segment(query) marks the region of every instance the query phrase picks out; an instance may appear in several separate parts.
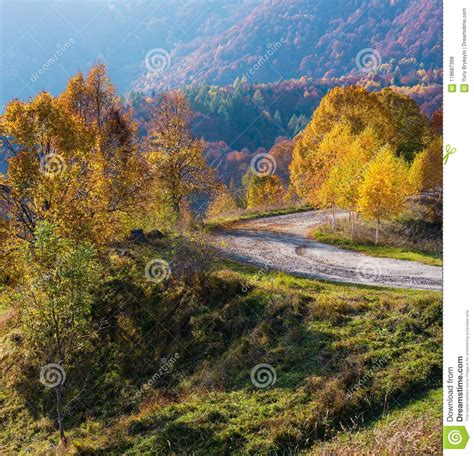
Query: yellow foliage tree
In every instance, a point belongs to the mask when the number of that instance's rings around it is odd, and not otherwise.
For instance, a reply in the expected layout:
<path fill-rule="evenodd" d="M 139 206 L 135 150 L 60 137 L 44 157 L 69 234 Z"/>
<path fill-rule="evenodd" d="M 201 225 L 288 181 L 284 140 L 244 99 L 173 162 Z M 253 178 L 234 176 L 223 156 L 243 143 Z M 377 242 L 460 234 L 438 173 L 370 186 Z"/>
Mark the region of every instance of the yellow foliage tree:
<path fill-rule="evenodd" d="M 174 212 L 175 216 L 179 218 L 181 204 L 185 198 L 196 192 L 201 192 L 211 190 L 216 182 L 213 170 L 205 163 L 203 142 L 194 138 L 191 133 L 189 123 L 191 112 L 184 96 L 179 92 L 174 92 L 169 94 L 165 94 L 153 114 L 149 127 L 147 158 L 151 164 L 155 185 L 155 191 L 164 196 Z"/>
<path fill-rule="evenodd" d="M 114 236 L 123 234 L 121 220 L 124 214 L 137 210 L 143 199 L 141 193 L 146 176 L 146 163 L 141 156 L 134 141 L 135 126 L 128 115 L 123 111 L 103 66 L 99 65 L 91 70 L 86 80 L 80 75 L 72 78 L 64 93 L 56 98 L 45 92 L 38 94 L 33 100 L 26 102 L 15 100 L 9 103 L 0 119 L 2 134 L 8 138 L 8 170 L 1 180 L 0 198 L 2 205 L 9 207 L 8 236 L 32 240 L 38 221 L 46 220 L 57 226 L 61 235 L 80 240 L 91 240 L 97 245 L 104 245 Z"/>
<path fill-rule="evenodd" d="M 360 187 L 365 169 L 369 162 L 374 157 L 381 146 L 380 140 L 375 133 L 372 127 L 368 127 L 354 139 L 332 169 L 328 177 L 327 185 L 332 187 L 334 192 L 334 203 L 337 207 L 348 210 L 350 214 L 351 224 L 351 238 L 353 241 L 354 235 L 356 213 L 358 209 L 359 193 Z"/>
<path fill-rule="evenodd" d="M 334 231 L 336 227 L 336 212 L 337 190 L 337 185 L 338 183 L 334 181 L 333 176 L 335 175 L 332 171 L 337 168 L 333 168 L 329 174 L 328 178 L 324 181 L 322 185 L 319 189 L 317 193 L 317 200 L 320 207 L 325 208 L 330 208 L 332 213 L 332 227 Z"/>
<path fill-rule="evenodd" d="M 395 156 L 391 148 L 384 146 L 378 154 L 368 165 L 365 171 L 360 187 L 360 197 L 358 207 L 362 214 L 369 220 L 375 220 L 376 226 L 375 242 L 378 243 L 380 221 L 384 219 L 388 219 L 398 215 L 404 210 L 406 199 L 409 194 L 410 187 L 408 183 L 408 167 L 404 160 Z"/>
<path fill-rule="evenodd" d="M 335 125 L 322 139 L 321 142 L 310 149 L 306 149 L 305 144 L 305 132 L 296 144 L 292 161 L 290 165 L 291 182 L 299 196 L 305 199 L 315 206 L 322 207 L 327 207 L 327 198 L 320 191 L 332 168 L 340 157 L 350 146 L 353 140 L 350 132 L 350 128 L 348 124 L 343 123 Z"/>
<path fill-rule="evenodd" d="M 237 204 L 234 198 L 227 187 L 223 184 L 218 187 L 214 193 L 211 201 L 207 209 L 206 214 L 207 218 L 214 218 L 222 214 L 237 210 L 238 208 Z"/>
<path fill-rule="evenodd" d="M 365 130 L 369 128 L 376 137 L 375 141 L 382 144 L 395 144 L 396 134 L 388 114 L 375 94 L 369 93 L 365 89 L 353 86 L 348 88 L 339 87 L 332 90 L 324 97 L 304 131 L 297 137 L 290 169 L 291 182 L 300 197 L 309 199 L 312 204 L 318 204 L 318 193 L 332 168 L 353 142 L 355 138 Z"/>
<path fill-rule="evenodd" d="M 386 88 L 376 94 L 377 98 L 379 99 L 390 118 L 390 122 L 395 128 L 396 139 L 395 139 L 397 155 L 405 158 L 408 162 L 412 161 L 416 153 L 423 149 L 429 141 L 430 131 L 428 118 L 421 113 L 418 105 L 415 100 L 405 95 L 396 92 L 392 89 Z"/>
<path fill-rule="evenodd" d="M 250 180 L 247 195 L 247 208 L 251 209 L 276 206 L 282 203 L 285 194 L 285 190 L 280 180 L 276 175 L 264 176 L 260 177 L 255 175 Z"/>
<path fill-rule="evenodd" d="M 376 130 L 379 136 L 384 142 L 391 143 L 395 141 L 396 135 L 389 116 L 375 93 L 371 93 L 360 87 L 352 86 L 347 88 L 341 87 L 337 87 L 333 89 L 322 99 L 311 120 L 307 127 L 308 131 L 313 141 L 319 142 L 335 125 L 343 122 L 348 124 L 352 133 L 356 135 L 360 133 L 366 128 L 370 126 Z"/>
<path fill-rule="evenodd" d="M 443 149 L 442 139 L 438 136 L 421 152 L 416 155 L 410 169 L 409 178 L 410 183 L 414 192 L 418 192 L 432 190 L 437 190 L 442 187 L 443 175 L 442 171 Z"/>

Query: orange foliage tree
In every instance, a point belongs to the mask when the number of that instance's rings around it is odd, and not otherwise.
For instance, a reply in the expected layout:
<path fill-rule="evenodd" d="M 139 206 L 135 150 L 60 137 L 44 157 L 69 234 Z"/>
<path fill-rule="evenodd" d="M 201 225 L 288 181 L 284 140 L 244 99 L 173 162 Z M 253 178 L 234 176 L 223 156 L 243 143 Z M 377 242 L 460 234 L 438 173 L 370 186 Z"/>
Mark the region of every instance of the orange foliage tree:
<path fill-rule="evenodd" d="M 35 227 L 39 221 L 45 220 L 55 224 L 63 235 L 71 238 L 92 240 L 96 245 L 102 245 L 116 235 L 122 234 L 121 221 L 126 213 L 137 210 L 142 200 L 147 166 L 140 154 L 134 140 L 135 126 L 128 113 L 123 111 L 103 65 L 93 67 L 85 80 L 80 73 L 71 79 L 64 93 L 56 98 L 45 92 L 38 94 L 33 100 L 26 102 L 14 100 L 8 104 L 0 120 L 1 131 L 9 140 L 8 172 L 1 177 L 1 194 L 2 205 L 8 208 L 9 218 L 4 234 L 11 238 L 30 239 L 34 237 Z"/>
<path fill-rule="evenodd" d="M 211 191 L 216 181 L 214 171 L 205 163 L 203 141 L 193 137 L 189 124 L 191 112 L 185 98 L 181 92 L 173 92 L 168 94 L 164 94 L 161 101 L 153 112 L 148 128 L 147 149 L 147 158 L 151 165 L 152 187 L 154 182 L 155 194 L 159 193 L 164 200 L 171 206 L 175 216 L 179 218 L 181 204 L 188 197 L 197 192 Z"/>

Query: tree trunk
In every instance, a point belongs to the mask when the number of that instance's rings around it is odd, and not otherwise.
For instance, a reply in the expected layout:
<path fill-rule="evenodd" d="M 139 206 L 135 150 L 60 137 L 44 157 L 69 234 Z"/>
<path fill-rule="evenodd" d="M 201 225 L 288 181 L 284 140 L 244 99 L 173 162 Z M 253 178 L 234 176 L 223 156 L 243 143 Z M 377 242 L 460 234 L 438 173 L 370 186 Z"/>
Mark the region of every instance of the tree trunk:
<path fill-rule="evenodd" d="M 67 439 L 65 435 L 64 428 L 62 409 L 62 402 L 61 385 L 55 387 L 56 397 L 56 407 L 58 424 L 58 428 L 60 436 L 60 440 L 63 445 L 67 445 Z"/>
<path fill-rule="evenodd" d="M 179 200 L 175 200 L 174 198 L 173 203 L 173 211 L 175 214 L 177 222 L 179 223 L 180 219 L 180 204 Z"/>
<path fill-rule="evenodd" d="M 333 206 L 332 215 L 332 228 L 334 232 L 336 229 L 336 220 L 335 213 L 335 209 Z"/>
<path fill-rule="evenodd" d="M 376 233 L 375 244 L 378 244 L 379 236 L 379 222 L 380 224 L 379 218 L 377 218 L 376 225 Z"/>
<path fill-rule="evenodd" d="M 175 223 L 179 230 L 181 234 L 185 231 L 184 230 L 181 221 L 182 223 L 181 210 L 181 201 L 178 197 L 173 197 L 172 200 L 172 206 L 173 214 L 175 218 Z"/>
<path fill-rule="evenodd" d="M 354 212 L 350 212 L 351 216 L 351 242 L 355 241 L 354 240 L 354 232 L 355 216 Z"/>

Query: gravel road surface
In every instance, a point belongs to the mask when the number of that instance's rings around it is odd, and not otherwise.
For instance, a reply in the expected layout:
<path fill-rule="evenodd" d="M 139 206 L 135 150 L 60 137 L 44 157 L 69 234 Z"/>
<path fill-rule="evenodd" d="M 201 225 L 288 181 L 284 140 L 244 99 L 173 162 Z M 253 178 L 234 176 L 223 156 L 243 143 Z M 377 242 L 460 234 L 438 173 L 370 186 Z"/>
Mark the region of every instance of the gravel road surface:
<path fill-rule="evenodd" d="M 276 270 L 295 275 L 339 282 L 413 289 L 442 290 L 442 268 L 410 261 L 374 257 L 324 244 L 309 238 L 309 234 L 319 225 L 330 221 L 331 215 L 325 211 L 308 211 L 288 215 L 267 217 L 241 222 L 230 229 L 217 232 L 213 236 L 212 242 L 222 254 L 228 258 L 260 267 L 265 270 Z M 347 217 L 346 213 L 339 212 L 336 217 L 341 218 Z"/>

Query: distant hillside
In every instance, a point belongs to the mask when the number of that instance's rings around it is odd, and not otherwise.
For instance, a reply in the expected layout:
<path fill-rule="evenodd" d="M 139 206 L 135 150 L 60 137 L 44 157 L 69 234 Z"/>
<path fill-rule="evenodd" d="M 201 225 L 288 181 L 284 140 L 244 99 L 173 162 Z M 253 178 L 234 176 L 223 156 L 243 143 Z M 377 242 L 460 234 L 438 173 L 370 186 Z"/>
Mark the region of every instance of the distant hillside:
<path fill-rule="evenodd" d="M 356 63 L 358 53 L 368 48 L 376 50 L 377 74 L 387 80 L 391 79 L 396 85 L 435 82 L 441 82 L 442 52 L 442 2 L 438 0 L 274 0 L 260 2 L 252 11 L 243 18 L 236 16 L 236 22 L 225 31 L 209 37 L 197 46 L 173 51 L 169 60 L 162 71 L 149 71 L 134 84 L 134 89 L 146 91 L 160 91 L 200 81 L 223 85 L 230 84 L 238 77 L 244 77 L 250 82 L 271 82 L 303 76 L 328 79 L 349 76 L 365 76 L 365 71 L 360 69 Z M 364 60 L 361 53 L 358 61 Z"/>
<path fill-rule="evenodd" d="M 119 0 L 98 1 L 15 0 L 0 2 L 0 66 L 2 70 L 0 76 L 0 105 L 15 97 L 25 100 L 39 91 L 46 90 L 56 95 L 62 90 L 69 78 L 79 70 L 85 72 L 99 60 L 106 64 L 112 79 L 120 92 L 124 93 L 131 88 L 131 84 L 146 71 L 145 58 L 150 49 L 160 48 L 178 55 L 187 55 L 210 37 L 222 33 L 247 16 L 255 7 L 255 1 L 233 0 L 205 1 L 199 0 Z"/>
<path fill-rule="evenodd" d="M 205 138 L 208 164 L 219 170 L 219 177 L 228 184 L 233 180 L 238 185 L 247 169 L 254 153 L 268 151 L 280 138 L 292 138 L 304 128 L 325 94 L 336 85 L 348 85 L 358 83 L 373 91 L 378 91 L 385 87 L 391 87 L 395 90 L 414 99 L 424 114 L 430 119 L 435 111 L 442 109 L 442 86 L 438 84 L 395 87 L 383 81 L 376 82 L 367 78 L 359 80 L 355 77 L 329 84 L 306 78 L 271 83 L 249 84 L 237 80 L 231 85 L 223 87 L 198 83 L 182 88 L 194 114 L 190 122 L 194 136 Z M 128 100 L 140 120 L 147 120 L 150 107 L 157 103 L 160 97 L 151 98 L 134 91 Z"/>
<path fill-rule="evenodd" d="M 192 129 L 195 136 L 202 137 L 207 141 L 223 141 L 235 150 L 246 148 L 253 152 L 261 146 L 268 150 L 279 136 L 291 138 L 304 128 L 324 95 L 332 88 L 338 85 L 349 85 L 357 83 L 372 91 L 377 91 L 389 86 L 405 95 L 412 97 L 418 104 L 422 112 L 430 118 L 434 112 L 442 108 L 442 86 L 438 84 L 395 87 L 388 83 L 366 79 L 359 80 L 355 77 L 331 83 L 304 78 L 273 83 L 248 84 L 237 80 L 234 84 L 223 87 L 198 83 L 182 88 L 193 112 Z M 134 91 L 130 96 L 129 101 L 140 118 L 146 117 L 147 106 L 154 104 L 158 98 L 150 98 Z"/>
<path fill-rule="evenodd" d="M 265 83 L 304 77 L 337 82 L 346 78 L 367 78 L 397 85 L 408 85 L 441 83 L 442 45 L 442 15 L 441 0 L 226 0 L 212 1 L 190 0 L 112 0 L 108 2 L 60 2 L 49 0 L 38 2 L 20 0 L 0 4 L 1 19 L 0 36 L 1 49 L 0 105 L 15 97 L 25 100 L 43 89 L 57 95 L 68 79 L 79 70 L 86 71 L 97 61 L 104 61 L 120 93 L 136 90 L 150 94 L 198 82 L 223 86 L 243 77 L 249 82 Z M 367 48 L 375 49 L 381 56 L 375 55 L 378 65 L 375 72 L 367 73 L 356 66 L 357 53 Z"/>

